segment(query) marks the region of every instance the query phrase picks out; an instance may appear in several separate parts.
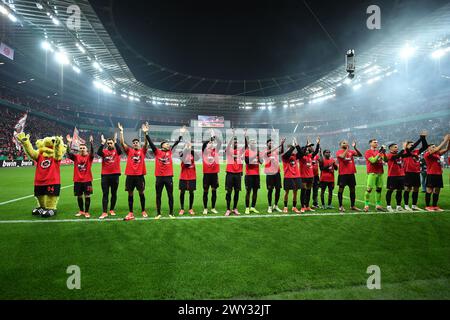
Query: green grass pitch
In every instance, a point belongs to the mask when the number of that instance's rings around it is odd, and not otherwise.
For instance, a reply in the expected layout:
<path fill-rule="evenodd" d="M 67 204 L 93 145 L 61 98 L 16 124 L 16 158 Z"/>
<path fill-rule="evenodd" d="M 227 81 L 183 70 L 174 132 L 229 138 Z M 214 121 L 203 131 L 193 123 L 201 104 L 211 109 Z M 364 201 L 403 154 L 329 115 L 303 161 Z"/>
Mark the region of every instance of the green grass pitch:
<path fill-rule="evenodd" d="M 57 216 L 43 223 L 32 223 L 43 219 L 30 216 L 36 200 L 30 196 L 33 191 L 34 168 L 1 169 L 0 177 L 0 299 L 267 299 L 450 299 L 450 204 L 449 169 L 444 172 L 445 187 L 440 196 L 440 206 L 448 211 L 440 213 L 416 212 L 418 213 L 319 215 L 325 212 L 336 214 L 337 210 L 319 210 L 312 215 L 278 214 L 274 217 L 203 219 L 201 183 L 197 183 L 195 205 L 196 219 L 155 219 L 155 199 L 153 165 L 149 163 L 146 192 L 148 219 L 132 221 L 98 221 L 97 217 L 101 214 L 101 197 L 100 180 L 95 180 L 91 209 L 92 221 L 49 221 L 69 219 L 85 220 L 74 217 L 77 207 L 72 188 L 72 166 L 62 167 L 62 186 L 69 186 L 62 190 Z M 65 272 L 69 265 L 78 265 L 81 271 L 81 290 L 69 290 L 65 284 L 69 275 Z M 378 265 L 381 270 L 381 290 L 369 290 L 366 286 L 369 265 Z M 117 208 L 118 218 L 123 218 L 127 212 L 127 196 L 124 190 L 125 177 L 121 176 Z M 366 169 L 361 165 L 358 169 L 357 204 L 362 207 Z M 264 216 L 267 208 L 265 181 L 263 175 L 256 209 Z M 225 210 L 224 171 L 222 166 L 217 208 L 222 216 Z M 178 187 L 179 166 L 175 165 L 174 187 Z M 93 165 L 94 178 L 100 178 L 100 165 Z M 239 209 L 244 211 L 244 192 L 241 191 Z M 167 199 L 163 197 L 163 216 L 167 217 Z M 176 213 L 179 208 L 178 191 L 174 195 Z M 419 205 L 423 207 L 424 196 L 421 192 Z M 346 197 L 343 203 L 348 209 L 349 201 Z M 135 208 L 140 208 L 136 195 Z M 337 207 L 335 195 L 333 205 Z M 4 203 L 22 197 L 14 202 Z"/>

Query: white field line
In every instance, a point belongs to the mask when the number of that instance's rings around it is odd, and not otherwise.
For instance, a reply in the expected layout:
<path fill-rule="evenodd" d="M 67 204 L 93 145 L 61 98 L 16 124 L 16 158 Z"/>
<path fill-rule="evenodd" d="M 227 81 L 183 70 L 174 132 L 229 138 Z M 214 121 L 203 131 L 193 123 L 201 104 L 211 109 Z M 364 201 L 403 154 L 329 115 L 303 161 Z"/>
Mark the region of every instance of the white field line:
<path fill-rule="evenodd" d="M 214 215 L 216 216 L 209 215 L 187 216 L 177 216 L 176 218 L 162 217 L 158 220 L 186 220 L 209 219 L 237 219 L 268 218 L 279 218 L 296 217 L 300 218 L 304 217 L 325 216 L 335 216 L 378 215 L 410 214 L 413 212 L 366 212 L 368 213 L 360 212 L 346 212 L 342 213 L 338 212 L 329 212 L 325 213 L 282 214 L 270 214 L 248 215 L 242 214 L 237 216 L 235 215 L 226 216 L 222 215 Z M 48 219 L 43 218 L 36 220 L 6 220 L 0 221 L 0 224 L 12 224 L 35 223 L 45 223 L 90 222 L 102 223 L 122 221 L 124 220 L 121 218 L 109 218 L 102 220 L 95 218 L 88 219 L 84 218 L 76 219 Z M 156 220 L 153 218 L 146 218 L 136 217 L 135 221 L 151 221 Z M 426 215 L 426 212 L 415 211 L 414 213 L 421 213 Z M 445 210 L 440 213 L 448 213 L 450 210 Z"/>
<path fill-rule="evenodd" d="M 34 194 L 30 195 L 29 195 L 22 197 L 18 198 L 9 200 L 8 201 L 0 202 L 0 206 L 3 205 L 15 202 L 26 199 L 34 197 Z M 61 187 L 61 189 L 64 189 L 69 188 L 74 186 L 74 184 L 70 184 L 72 185 L 69 185 Z M 97 178 L 92 180 L 95 180 L 93 181 L 99 180 L 102 178 Z"/>

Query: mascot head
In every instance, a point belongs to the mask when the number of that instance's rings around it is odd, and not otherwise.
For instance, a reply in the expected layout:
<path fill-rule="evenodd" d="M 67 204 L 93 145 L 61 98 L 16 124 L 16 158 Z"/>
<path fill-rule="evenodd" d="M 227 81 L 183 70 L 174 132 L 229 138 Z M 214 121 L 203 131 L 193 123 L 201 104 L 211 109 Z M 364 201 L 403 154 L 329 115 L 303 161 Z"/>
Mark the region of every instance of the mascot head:
<path fill-rule="evenodd" d="M 46 137 L 42 139 L 37 140 L 36 142 L 36 146 L 38 150 L 38 152 L 44 156 L 45 157 L 57 157 L 57 155 L 61 155 L 65 154 L 67 148 L 64 144 L 63 139 L 61 136 L 53 136 L 49 137 Z"/>

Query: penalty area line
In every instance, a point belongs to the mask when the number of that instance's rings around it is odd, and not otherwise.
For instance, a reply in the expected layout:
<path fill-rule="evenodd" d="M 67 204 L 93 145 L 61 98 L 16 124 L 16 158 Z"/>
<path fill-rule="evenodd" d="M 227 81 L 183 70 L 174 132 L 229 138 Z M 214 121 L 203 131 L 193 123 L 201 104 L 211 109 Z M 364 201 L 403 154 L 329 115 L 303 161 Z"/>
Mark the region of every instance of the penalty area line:
<path fill-rule="evenodd" d="M 405 212 L 328 212 L 319 213 L 285 214 L 270 214 L 248 215 L 242 214 L 237 216 L 233 215 L 228 216 L 220 215 L 211 216 L 213 215 L 189 216 L 178 216 L 174 218 L 166 217 L 162 217 L 158 220 L 187 220 L 210 219 L 241 219 L 264 218 L 281 218 L 296 217 L 300 218 L 305 217 L 334 216 L 355 216 L 362 215 L 360 216 L 373 215 L 390 215 L 403 214 L 407 215 L 413 213 L 413 214 L 420 213 L 426 214 L 428 212 L 422 211 L 417 211 L 411 212 L 407 211 Z M 44 218 L 37 220 L 6 220 L 0 221 L 0 224 L 14 224 L 37 223 L 65 223 L 72 222 L 76 223 L 85 222 L 89 222 L 106 223 L 111 222 L 124 221 L 123 218 L 107 218 L 101 221 L 97 218 L 85 219 L 87 218 L 73 219 L 45 219 Z M 137 221 L 152 221 L 157 219 L 151 218 L 143 218 L 140 217 L 133 219 Z M 448 213 L 450 210 L 445 210 L 439 213 Z"/>

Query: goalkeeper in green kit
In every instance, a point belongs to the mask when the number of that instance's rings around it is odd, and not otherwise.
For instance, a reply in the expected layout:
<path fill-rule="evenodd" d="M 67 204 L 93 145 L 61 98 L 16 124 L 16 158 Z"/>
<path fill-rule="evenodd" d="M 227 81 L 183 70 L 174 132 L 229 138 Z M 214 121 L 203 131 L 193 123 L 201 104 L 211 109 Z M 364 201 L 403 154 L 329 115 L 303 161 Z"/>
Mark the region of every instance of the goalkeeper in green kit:
<path fill-rule="evenodd" d="M 370 196 L 374 189 L 375 190 L 376 196 L 376 211 L 386 211 L 381 205 L 381 195 L 383 183 L 383 162 L 386 158 L 386 150 L 383 145 L 378 151 L 378 142 L 376 139 L 372 139 L 369 141 L 370 149 L 365 152 L 365 156 L 367 169 L 367 188 L 365 194 L 365 200 L 364 213 L 369 211 Z"/>

